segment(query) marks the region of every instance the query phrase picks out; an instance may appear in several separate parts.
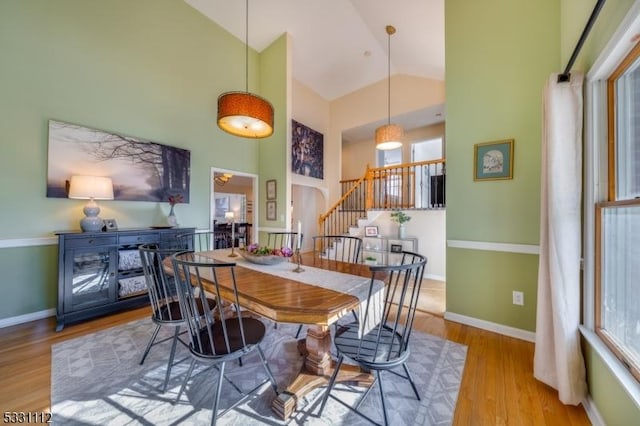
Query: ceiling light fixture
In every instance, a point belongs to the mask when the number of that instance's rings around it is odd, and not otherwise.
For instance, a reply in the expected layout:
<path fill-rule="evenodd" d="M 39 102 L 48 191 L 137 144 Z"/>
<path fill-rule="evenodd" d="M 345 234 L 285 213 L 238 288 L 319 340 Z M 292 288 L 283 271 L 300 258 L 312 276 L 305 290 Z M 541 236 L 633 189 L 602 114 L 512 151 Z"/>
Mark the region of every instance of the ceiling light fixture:
<path fill-rule="evenodd" d="M 217 124 L 223 130 L 233 135 L 248 138 L 263 138 L 271 136 L 273 132 L 273 122 L 274 114 L 273 107 L 270 102 L 248 91 L 248 33 L 249 21 L 248 0 L 246 0 L 245 56 L 245 92 L 236 91 L 223 93 L 218 99 L 218 111 Z"/>
<path fill-rule="evenodd" d="M 386 31 L 388 35 L 388 114 L 387 124 L 377 128 L 375 131 L 375 135 L 376 149 L 385 150 L 395 149 L 402 146 L 403 130 L 399 125 L 391 124 L 390 119 L 390 95 L 391 91 L 390 87 L 391 81 L 390 70 L 391 52 L 390 41 L 391 35 L 395 33 L 396 29 L 390 25 L 386 25 Z"/>
<path fill-rule="evenodd" d="M 214 178 L 215 183 L 220 186 L 224 186 L 232 177 L 233 175 L 229 173 L 224 173 L 224 174 L 216 176 Z"/>

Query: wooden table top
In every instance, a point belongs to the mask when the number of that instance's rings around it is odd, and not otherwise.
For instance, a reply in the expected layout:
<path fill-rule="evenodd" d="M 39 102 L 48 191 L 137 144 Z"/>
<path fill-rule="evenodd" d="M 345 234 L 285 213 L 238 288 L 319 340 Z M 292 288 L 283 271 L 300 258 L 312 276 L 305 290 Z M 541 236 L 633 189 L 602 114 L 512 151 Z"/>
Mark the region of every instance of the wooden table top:
<path fill-rule="evenodd" d="M 339 318 L 357 308 L 360 302 L 355 296 L 254 270 L 236 264 L 235 271 L 236 283 L 240 305 L 244 308 L 275 321 L 280 322 L 311 324 L 322 326 L 327 326 L 335 322 Z M 364 265 L 314 259 L 312 253 L 302 255 L 302 265 L 367 277 L 371 276 L 368 266 Z M 193 260 L 197 262 L 214 262 L 215 252 L 195 252 Z M 223 285 L 228 282 L 228 277 L 223 274 L 219 278 L 222 285 L 222 296 L 231 299 L 233 295 L 231 289 Z M 208 284 L 205 279 L 205 289 Z"/>

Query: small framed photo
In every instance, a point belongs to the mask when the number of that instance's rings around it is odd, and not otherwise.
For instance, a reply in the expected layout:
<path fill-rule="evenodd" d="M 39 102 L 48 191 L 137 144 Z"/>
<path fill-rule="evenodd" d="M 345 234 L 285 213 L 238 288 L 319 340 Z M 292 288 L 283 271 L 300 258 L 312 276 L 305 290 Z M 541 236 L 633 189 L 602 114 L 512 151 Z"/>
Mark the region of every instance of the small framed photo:
<path fill-rule="evenodd" d="M 474 144 L 474 181 L 509 179 L 513 179 L 513 163 L 514 139 L 503 140 Z"/>
<path fill-rule="evenodd" d="M 390 252 L 395 253 L 401 253 L 403 250 L 403 246 L 400 244 L 391 244 L 390 247 Z"/>
<path fill-rule="evenodd" d="M 266 180 L 266 196 L 267 200 L 275 200 L 277 197 L 277 181 L 274 179 L 270 180 Z"/>
<path fill-rule="evenodd" d="M 106 231 L 114 231 L 118 229 L 117 226 L 116 220 L 114 219 L 105 219 L 103 220 L 104 226 Z"/>
<path fill-rule="evenodd" d="M 370 237 L 374 237 L 378 236 L 378 227 L 376 226 L 365 226 L 365 236 Z"/>
<path fill-rule="evenodd" d="M 266 220 L 273 221 L 277 220 L 277 206 L 276 201 L 267 201 L 266 204 Z"/>

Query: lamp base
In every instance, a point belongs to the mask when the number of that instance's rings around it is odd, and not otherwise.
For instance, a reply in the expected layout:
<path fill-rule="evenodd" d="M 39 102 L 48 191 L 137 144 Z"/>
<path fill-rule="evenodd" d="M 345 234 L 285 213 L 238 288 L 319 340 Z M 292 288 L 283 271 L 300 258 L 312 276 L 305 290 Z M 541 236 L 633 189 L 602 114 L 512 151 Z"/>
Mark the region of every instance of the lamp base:
<path fill-rule="evenodd" d="M 95 201 L 92 198 L 83 209 L 83 213 L 87 216 L 80 221 L 80 225 L 83 232 L 101 232 L 104 225 L 102 219 L 98 216 L 100 209 Z"/>
<path fill-rule="evenodd" d="M 95 216 L 97 217 L 85 217 L 80 221 L 80 225 L 83 232 L 101 232 L 103 228 L 104 224 L 102 218 Z"/>

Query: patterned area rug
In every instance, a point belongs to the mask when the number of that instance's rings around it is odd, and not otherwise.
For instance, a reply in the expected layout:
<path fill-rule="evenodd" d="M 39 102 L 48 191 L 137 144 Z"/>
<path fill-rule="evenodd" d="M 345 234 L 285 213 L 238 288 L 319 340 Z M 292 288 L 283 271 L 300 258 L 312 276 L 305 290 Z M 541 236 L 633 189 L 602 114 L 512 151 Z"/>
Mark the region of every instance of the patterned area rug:
<path fill-rule="evenodd" d="M 217 371 L 198 366 L 179 402 L 175 400 L 190 361 L 188 350 L 179 344 L 174 368 L 167 392 L 162 392 L 170 341 L 153 347 L 143 366 L 139 365 L 140 357 L 154 327 L 148 318 L 60 343 L 52 346 L 52 403 L 53 423 L 61 425 L 102 425 L 106 424 L 137 425 L 198 425 L 210 423 Z M 383 376 L 391 425 L 450 425 L 452 421 L 466 356 L 466 346 L 414 331 L 411 343 L 412 353 L 409 366 L 422 399 L 417 401 L 408 381 L 387 372 Z M 281 324 L 276 328 L 269 322 L 267 335 L 261 345 L 280 387 L 290 382 L 302 365 L 302 358 L 298 353 L 294 336 L 298 326 Z M 324 389 L 317 389 L 298 404 L 298 410 L 288 424 L 297 425 L 364 425 L 369 423 L 330 397 L 321 419 L 317 414 Z M 257 393 L 218 419 L 218 425 L 285 425 L 272 411 L 270 405 L 275 393 L 266 383 Z M 242 368 L 236 363 L 227 364 L 225 375 L 243 390 L 250 390 L 266 376 L 256 353 L 244 358 Z M 361 405 L 361 410 L 381 422 L 380 399 L 377 384 Z M 348 385 L 337 385 L 333 393 L 346 403 L 354 403 L 364 389 Z M 224 382 L 220 410 L 229 407 L 240 396 L 228 382 Z M 172 331 L 166 327 L 160 334 L 168 337 Z"/>

